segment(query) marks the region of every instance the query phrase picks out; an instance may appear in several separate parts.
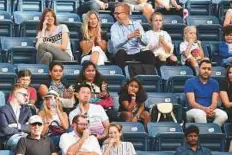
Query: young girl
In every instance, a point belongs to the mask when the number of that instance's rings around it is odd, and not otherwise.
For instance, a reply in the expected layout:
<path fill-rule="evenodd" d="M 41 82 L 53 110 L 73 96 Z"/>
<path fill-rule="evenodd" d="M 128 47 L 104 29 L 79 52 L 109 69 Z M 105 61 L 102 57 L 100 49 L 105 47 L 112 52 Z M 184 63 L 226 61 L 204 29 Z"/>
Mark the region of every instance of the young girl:
<path fill-rule="evenodd" d="M 119 110 L 121 119 L 128 122 L 136 122 L 140 120 L 146 125 L 150 120 L 150 116 L 148 112 L 146 111 L 145 110 L 145 102 L 147 98 L 147 95 L 142 86 L 141 82 L 134 78 L 132 78 L 123 86 L 119 93 L 119 101 L 120 105 Z"/>
<path fill-rule="evenodd" d="M 204 53 L 202 48 L 201 43 L 198 39 L 197 41 L 197 34 L 196 27 L 192 26 L 186 26 L 184 30 L 184 42 L 181 42 L 180 47 L 181 61 L 184 66 L 185 64 L 189 65 L 195 69 L 195 70 L 197 74 L 199 70 L 199 66 L 198 64 L 204 57 Z"/>

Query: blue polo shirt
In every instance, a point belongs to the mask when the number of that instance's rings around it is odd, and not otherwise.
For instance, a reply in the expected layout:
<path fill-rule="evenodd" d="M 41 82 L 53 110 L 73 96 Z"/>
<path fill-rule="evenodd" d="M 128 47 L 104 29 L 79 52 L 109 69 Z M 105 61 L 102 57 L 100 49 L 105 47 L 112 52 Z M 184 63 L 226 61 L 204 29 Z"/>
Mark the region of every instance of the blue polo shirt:
<path fill-rule="evenodd" d="M 212 101 L 212 96 L 214 92 L 219 92 L 219 83 L 215 80 L 211 78 L 204 84 L 200 81 L 199 76 L 197 76 L 187 80 L 185 84 L 184 90 L 185 94 L 190 92 L 194 93 L 195 97 L 195 101 L 200 104 L 207 107 L 211 105 Z"/>
<path fill-rule="evenodd" d="M 175 153 L 173 154 L 176 155 L 212 155 L 211 151 L 207 148 L 203 147 L 202 148 L 199 144 L 197 150 L 195 151 L 193 151 L 189 145 L 185 144 L 184 146 L 178 147 Z"/>

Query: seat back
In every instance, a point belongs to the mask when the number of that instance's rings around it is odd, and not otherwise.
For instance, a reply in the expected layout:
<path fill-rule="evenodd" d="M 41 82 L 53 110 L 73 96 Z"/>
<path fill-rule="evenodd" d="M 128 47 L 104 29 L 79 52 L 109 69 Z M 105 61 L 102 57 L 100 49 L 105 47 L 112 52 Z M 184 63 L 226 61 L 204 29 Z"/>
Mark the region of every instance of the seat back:
<path fill-rule="evenodd" d="M 3 155 L 14 155 L 14 152 L 10 150 L 0 150 L 0 154 Z"/>
<path fill-rule="evenodd" d="M 142 124 L 138 122 L 120 122 L 121 125 L 122 123 L 123 129 L 123 139 L 124 141 L 128 141 L 132 142 L 133 146 L 134 146 L 135 150 L 147 151 L 148 149 L 148 135 L 145 131 L 143 124 Z"/>
<path fill-rule="evenodd" d="M 230 0 L 221 0 L 218 5 L 218 15 L 220 20 L 223 21 L 223 19 L 227 11 L 227 10 L 231 8 L 230 4 Z"/>
<path fill-rule="evenodd" d="M 64 78 L 63 76 L 64 83 L 66 83 L 68 85 L 75 85 L 76 83 L 77 77 L 79 74 L 82 68 L 82 66 L 78 65 L 63 65 L 64 67 Z"/>
<path fill-rule="evenodd" d="M 59 12 L 66 13 L 76 13 L 76 10 L 79 6 L 79 0 L 53 0 L 53 6 L 52 6 L 54 11 L 57 13 Z"/>
<path fill-rule="evenodd" d="M 123 75 L 122 71 L 120 67 L 115 65 L 106 65 L 108 66 L 105 65 L 103 66 L 98 66 L 97 68 L 99 72 L 103 75 L 117 75 L 115 74 Z"/>
<path fill-rule="evenodd" d="M 145 31 L 151 30 L 152 28 L 151 24 L 147 21 L 146 17 L 140 14 L 132 14 L 130 17 L 130 18 L 132 21 L 136 21 L 140 23 L 143 27 Z"/>
<path fill-rule="evenodd" d="M 186 8 L 188 9 L 190 15 L 211 15 L 212 13 L 213 5 L 211 0 L 205 0 L 201 1 L 197 0 L 188 0 L 186 4 Z"/>
<path fill-rule="evenodd" d="M 0 11 L 0 27 L 1 31 L 0 32 L 0 36 L 12 37 L 13 35 L 13 20 L 12 22 L 11 17 L 9 13 L 5 11 Z M 0 7 L 1 5 L 1 0 L 0 2 Z"/>
<path fill-rule="evenodd" d="M 157 151 L 158 152 L 154 151 L 136 151 L 136 155 L 173 155 L 173 153 L 171 152 Z"/>
<path fill-rule="evenodd" d="M 215 79 L 220 83 L 225 79 L 226 73 L 226 69 L 224 67 L 218 66 L 213 66 L 212 68 L 211 77 Z"/>
<path fill-rule="evenodd" d="M 18 3 L 16 10 L 19 11 L 29 11 L 42 12 L 44 8 L 44 1 L 42 0 L 35 0 L 37 1 L 33 0 L 19 0 Z"/>

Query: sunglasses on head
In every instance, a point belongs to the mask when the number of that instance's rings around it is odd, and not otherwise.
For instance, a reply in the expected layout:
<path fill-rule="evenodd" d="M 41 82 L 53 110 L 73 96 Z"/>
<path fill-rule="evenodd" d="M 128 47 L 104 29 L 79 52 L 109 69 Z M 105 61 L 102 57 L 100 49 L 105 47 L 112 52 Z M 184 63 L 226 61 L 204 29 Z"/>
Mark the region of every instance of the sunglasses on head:
<path fill-rule="evenodd" d="M 35 125 L 42 126 L 42 123 L 36 122 L 35 123 L 31 123 L 31 126 L 37 126 Z"/>

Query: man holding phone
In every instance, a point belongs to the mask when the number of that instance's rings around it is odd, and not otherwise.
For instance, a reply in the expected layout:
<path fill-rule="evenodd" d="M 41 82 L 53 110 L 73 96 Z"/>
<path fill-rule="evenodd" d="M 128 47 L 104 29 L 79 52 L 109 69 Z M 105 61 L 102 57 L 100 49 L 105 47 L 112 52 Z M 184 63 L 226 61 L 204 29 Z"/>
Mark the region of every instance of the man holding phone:
<path fill-rule="evenodd" d="M 100 155 L 102 154 L 100 148 L 100 146 L 96 137 L 90 134 L 90 130 L 88 128 L 88 122 L 85 116 L 83 115 L 77 115 L 73 118 L 72 123 L 73 130 L 72 132 L 63 134 L 60 139 L 59 147 L 61 148 L 62 152 L 63 155 L 70 154 L 77 155 L 75 154 L 84 155 Z"/>

